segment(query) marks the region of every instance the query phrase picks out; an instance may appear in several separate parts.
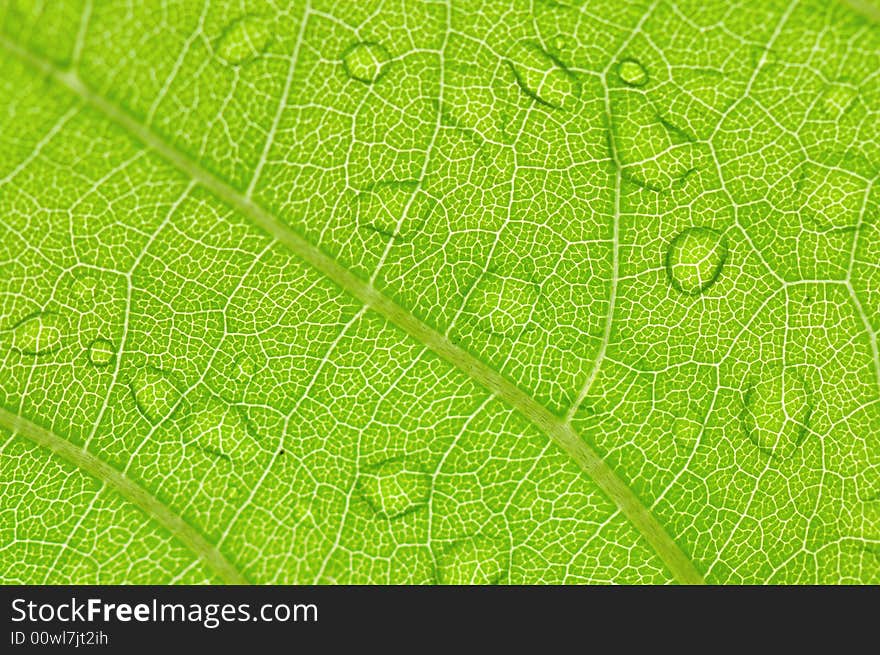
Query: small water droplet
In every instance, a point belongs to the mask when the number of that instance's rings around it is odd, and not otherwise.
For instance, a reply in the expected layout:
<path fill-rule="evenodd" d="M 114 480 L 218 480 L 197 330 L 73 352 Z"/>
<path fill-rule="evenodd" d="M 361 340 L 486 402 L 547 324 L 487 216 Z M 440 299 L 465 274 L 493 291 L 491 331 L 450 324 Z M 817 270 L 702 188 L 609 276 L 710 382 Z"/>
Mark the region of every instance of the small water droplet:
<path fill-rule="evenodd" d="M 854 86 L 843 84 L 831 84 L 826 87 L 822 97 L 822 105 L 825 111 L 834 118 L 838 118 L 844 114 L 852 105 L 858 95 L 858 90 Z"/>
<path fill-rule="evenodd" d="M 249 378 L 253 376 L 257 371 L 259 367 L 254 357 L 248 353 L 243 353 L 234 361 L 234 372 L 239 376 Z"/>
<path fill-rule="evenodd" d="M 578 80 L 559 59 L 543 50 L 536 44 L 528 42 L 519 42 L 510 53 L 510 65 L 519 86 L 527 95 L 542 104 L 555 109 L 570 109 L 575 105 L 580 95 L 581 86 Z"/>
<path fill-rule="evenodd" d="M 438 573 L 441 584 L 461 585 L 496 584 L 503 582 L 509 568 L 509 551 L 500 540 L 479 536 L 455 542 L 445 549 L 438 559 Z"/>
<path fill-rule="evenodd" d="M 187 423 L 182 435 L 188 440 L 196 444 L 209 457 L 219 459 L 231 464 L 235 462 L 253 462 L 263 454 L 265 448 L 259 444 L 247 420 L 239 408 L 227 405 L 215 399 L 202 399 L 202 401 L 191 405 L 184 418 Z M 285 451 L 276 451 L 276 457 Z"/>
<path fill-rule="evenodd" d="M 137 408 L 150 423 L 157 424 L 170 415 L 180 397 L 181 393 L 161 370 L 150 367 L 145 367 L 138 370 L 131 381 L 130 386 Z"/>
<path fill-rule="evenodd" d="M 558 34 L 551 39 L 550 46 L 559 54 L 569 52 L 575 49 L 576 43 L 573 38 L 566 34 Z"/>
<path fill-rule="evenodd" d="M 109 365 L 114 359 L 116 355 L 116 349 L 112 342 L 103 338 L 97 338 L 90 343 L 88 353 L 89 362 L 96 367 L 103 367 Z"/>
<path fill-rule="evenodd" d="M 673 239 L 668 248 L 665 262 L 667 274 L 673 286 L 681 292 L 690 295 L 697 295 L 703 292 L 716 282 L 720 275 L 728 254 L 728 246 L 726 237 L 716 230 L 705 227 L 693 227 L 683 231 Z"/>
<path fill-rule="evenodd" d="M 73 279 L 71 286 L 71 296 L 74 300 L 82 302 L 93 303 L 99 286 L 97 280 L 90 276 L 88 277 L 82 277 Z"/>
<path fill-rule="evenodd" d="M 773 457 L 784 459 L 791 456 L 807 437 L 813 408 L 811 388 L 803 376 L 797 373 L 791 367 L 775 365 L 756 382 L 752 382 L 744 396 L 744 405 L 741 417 L 744 431 L 750 440 L 763 452 Z"/>
<path fill-rule="evenodd" d="M 358 485 L 363 497 L 374 510 L 387 519 L 393 519 L 408 513 L 426 504 L 431 491 L 431 477 L 426 473 L 408 468 L 403 460 L 393 459 L 373 467 L 368 468 L 359 476 Z"/>
<path fill-rule="evenodd" d="M 347 75 L 353 79 L 368 84 L 375 83 L 386 72 L 391 56 L 387 49 L 379 43 L 371 42 L 360 42 L 352 45 L 343 53 L 342 58 L 343 67 Z"/>
<path fill-rule="evenodd" d="M 540 287 L 535 283 L 488 272 L 479 282 L 467 304 L 467 312 L 477 317 L 477 322 L 482 330 L 493 335 L 511 338 L 516 338 L 527 325 L 540 298 Z"/>
<path fill-rule="evenodd" d="M 231 23 L 221 35 L 217 53 L 225 63 L 232 65 L 239 65 L 253 60 L 263 52 L 272 36 L 270 26 L 268 21 L 258 16 L 246 16 Z"/>
<path fill-rule="evenodd" d="M 369 189 L 359 193 L 356 197 L 354 211 L 357 224 L 389 237 L 400 239 L 406 239 L 422 228 L 437 203 L 420 189 L 417 180 L 389 181 L 377 183 Z"/>
<path fill-rule="evenodd" d="M 54 312 L 37 312 L 26 317 L 12 327 L 12 348 L 26 355 L 42 355 L 50 353 L 56 350 L 61 346 L 62 338 L 67 332 L 67 325 L 63 316 Z"/>
<path fill-rule="evenodd" d="M 628 85 L 639 87 L 644 86 L 648 80 L 648 75 L 641 63 L 634 59 L 624 59 L 618 65 L 617 71 L 621 80 Z"/>
<path fill-rule="evenodd" d="M 244 350 L 240 352 L 230 351 L 225 349 L 218 352 L 212 364 L 212 370 L 210 375 L 206 377 L 206 384 L 216 393 L 229 403 L 237 403 L 242 401 L 250 383 L 253 379 L 266 365 L 266 359 L 261 350 Z"/>

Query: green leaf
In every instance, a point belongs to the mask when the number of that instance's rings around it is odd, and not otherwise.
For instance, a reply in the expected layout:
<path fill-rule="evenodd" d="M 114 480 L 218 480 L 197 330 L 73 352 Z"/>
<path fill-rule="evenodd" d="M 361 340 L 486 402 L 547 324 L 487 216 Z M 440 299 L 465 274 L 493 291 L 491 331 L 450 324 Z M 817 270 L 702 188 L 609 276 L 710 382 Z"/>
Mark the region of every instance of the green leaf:
<path fill-rule="evenodd" d="M 0 4 L 0 558 L 5 583 L 879 583 L 880 557 L 880 10 L 871 2 L 618 3 L 416 1 L 259 3 L 248 13 L 226 2 L 42 3 L 9 0 Z"/>

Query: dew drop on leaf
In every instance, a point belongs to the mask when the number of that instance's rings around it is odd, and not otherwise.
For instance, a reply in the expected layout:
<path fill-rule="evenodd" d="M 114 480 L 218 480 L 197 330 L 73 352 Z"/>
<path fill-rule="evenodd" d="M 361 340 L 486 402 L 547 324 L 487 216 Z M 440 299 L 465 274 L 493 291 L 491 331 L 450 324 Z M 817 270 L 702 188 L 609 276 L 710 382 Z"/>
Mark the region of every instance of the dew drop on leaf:
<path fill-rule="evenodd" d="M 226 63 L 232 65 L 239 65 L 254 59 L 262 53 L 271 38 L 271 32 L 269 24 L 265 19 L 255 16 L 246 16 L 232 23 L 224 32 L 220 39 L 218 50 L 219 57 Z"/>
<path fill-rule="evenodd" d="M 391 56 L 387 49 L 379 43 L 371 42 L 360 42 L 352 45 L 343 53 L 342 60 L 344 70 L 349 77 L 360 82 L 368 84 L 378 81 L 387 68 Z"/>
<path fill-rule="evenodd" d="M 66 324 L 62 316 L 54 312 L 38 312 L 23 319 L 13 327 L 12 348 L 24 354 L 31 355 L 40 355 L 50 353 L 60 347 Z"/>
<path fill-rule="evenodd" d="M 229 459 L 231 453 L 235 451 L 245 432 L 231 412 L 222 408 L 219 404 L 211 404 L 195 413 L 192 424 L 187 431 L 187 436 L 194 438 L 198 443 L 202 450 L 211 456 Z"/>
<path fill-rule="evenodd" d="M 241 402 L 252 380 L 266 365 L 265 355 L 259 350 L 245 350 L 228 352 L 224 349 L 218 352 L 212 364 L 211 374 L 206 377 L 206 384 L 216 393 L 229 403 Z"/>
<path fill-rule="evenodd" d="M 510 338 L 516 338 L 527 325 L 536 305 L 540 298 L 540 290 L 537 284 L 516 278 L 487 273 L 479 282 L 467 304 L 466 310 L 475 316 L 478 324 L 483 331 L 492 335 Z"/>
<path fill-rule="evenodd" d="M 757 382 L 753 382 L 746 391 L 742 416 L 743 428 L 747 436 L 760 450 L 769 455 L 783 459 L 791 456 L 807 436 L 812 412 L 812 396 L 810 387 L 802 375 L 793 372 L 791 367 L 774 366 L 769 372 L 765 372 Z"/>
<path fill-rule="evenodd" d="M 621 80 L 628 85 L 640 87 L 645 85 L 648 80 L 648 75 L 641 63 L 634 59 L 625 59 L 620 62 L 617 69 L 618 74 Z"/>
<path fill-rule="evenodd" d="M 116 350 L 112 342 L 103 338 L 98 338 L 89 343 L 88 356 L 89 362 L 96 367 L 102 367 L 106 366 L 112 362 L 116 354 Z"/>
<path fill-rule="evenodd" d="M 406 240 L 422 228 L 435 207 L 436 202 L 420 190 L 417 180 L 387 181 L 378 183 L 357 195 L 354 205 L 355 219 L 358 225 L 390 237 Z"/>
<path fill-rule="evenodd" d="M 667 274 L 673 287 L 685 294 L 692 295 L 700 294 L 710 287 L 719 277 L 728 254 L 727 238 L 716 230 L 705 227 L 693 227 L 685 230 L 673 239 L 668 248 L 665 262 Z"/>
<path fill-rule="evenodd" d="M 370 467 L 359 476 L 358 485 L 362 495 L 369 505 L 384 518 L 393 519 L 410 512 L 426 504 L 430 494 L 431 478 L 427 473 L 408 468 L 403 460 L 393 459 L 374 467 Z"/>
<path fill-rule="evenodd" d="M 171 413 L 181 394 L 175 386 L 161 370 L 150 367 L 140 368 L 131 381 L 130 386 L 136 405 L 143 416 L 152 424 L 156 424 L 163 420 Z"/>
<path fill-rule="evenodd" d="M 509 549 L 499 540 L 478 536 L 457 541 L 445 549 L 438 559 L 438 574 L 440 584 L 462 585 L 479 584 L 496 584 L 503 582 L 509 568 Z"/>
<path fill-rule="evenodd" d="M 524 93 L 543 105 L 558 109 L 570 109 L 580 97 L 580 84 L 578 80 L 559 59 L 545 51 L 536 44 L 528 42 L 518 42 L 510 51 L 510 65 L 518 84 Z"/>
<path fill-rule="evenodd" d="M 829 116 L 836 119 L 845 113 L 852 105 L 858 95 L 857 89 L 852 86 L 841 84 L 832 84 L 827 87 L 824 92 L 822 98 L 822 107 Z"/>
<path fill-rule="evenodd" d="M 240 355 L 235 361 L 235 372 L 241 377 L 250 378 L 258 371 L 258 365 L 254 357 L 246 352 Z"/>

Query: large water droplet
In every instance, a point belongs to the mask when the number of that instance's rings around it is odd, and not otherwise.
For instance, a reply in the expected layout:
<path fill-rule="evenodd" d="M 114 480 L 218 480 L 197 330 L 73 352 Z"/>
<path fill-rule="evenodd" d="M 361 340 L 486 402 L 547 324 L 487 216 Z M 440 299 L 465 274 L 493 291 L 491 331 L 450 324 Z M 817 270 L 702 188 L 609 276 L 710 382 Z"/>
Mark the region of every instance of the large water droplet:
<path fill-rule="evenodd" d="M 791 456 L 807 437 L 813 408 L 812 390 L 803 376 L 790 367 L 774 366 L 757 381 L 752 383 L 746 392 L 741 417 L 744 431 L 749 439 L 764 453 L 777 458 L 786 458 Z"/>
<path fill-rule="evenodd" d="M 56 350 L 61 346 L 62 338 L 66 333 L 67 329 L 66 321 L 62 315 L 54 312 L 39 312 L 26 317 L 13 326 L 12 348 L 26 355 L 41 355 L 50 353 Z"/>
<path fill-rule="evenodd" d="M 114 359 L 116 355 L 116 349 L 112 342 L 103 338 L 97 338 L 90 343 L 88 351 L 88 358 L 90 363 L 97 367 L 103 367 L 109 365 Z"/>
<path fill-rule="evenodd" d="M 496 584 L 503 582 L 509 568 L 509 551 L 500 540 L 479 536 L 458 541 L 446 548 L 438 559 L 438 568 L 439 580 L 441 584 L 461 585 L 484 584 Z"/>
<path fill-rule="evenodd" d="M 258 16 L 246 16 L 234 22 L 225 30 L 220 39 L 217 53 L 226 64 L 238 65 L 251 61 L 263 52 L 271 37 L 271 29 L 268 21 Z"/>
<path fill-rule="evenodd" d="M 395 459 L 367 469 L 360 474 L 358 481 L 359 488 L 364 498 L 374 510 L 384 517 L 390 519 L 396 518 L 412 511 L 426 504 L 431 490 L 431 477 L 426 473 L 408 468 L 403 460 Z"/>
<path fill-rule="evenodd" d="M 705 227 L 693 227 L 685 230 L 673 239 L 668 248 L 665 262 L 668 277 L 675 288 L 683 293 L 690 295 L 697 295 L 703 292 L 716 282 L 720 275 L 728 254 L 727 238 L 716 230 Z"/>
<path fill-rule="evenodd" d="M 353 79 L 368 84 L 376 82 L 385 72 L 388 67 L 391 56 L 387 49 L 379 43 L 371 42 L 360 42 L 352 45 L 343 53 L 342 58 L 343 67 L 347 75 Z"/>
<path fill-rule="evenodd" d="M 140 368 L 131 381 L 130 386 L 136 405 L 144 417 L 152 424 L 157 424 L 170 415 L 180 397 L 181 393 L 161 370 L 150 367 Z"/>
<path fill-rule="evenodd" d="M 624 177 L 637 185 L 655 192 L 662 192 L 684 185 L 688 177 L 698 169 L 706 151 L 691 134 L 673 123 L 670 116 L 664 116 L 658 111 L 659 107 L 644 93 L 631 88 L 619 87 L 610 92 L 611 112 L 611 132 L 616 153 Z"/>
<path fill-rule="evenodd" d="M 623 82 L 631 86 L 642 87 L 648 82 L 648 75 L 641 63 L 634 59 L 626 59 L 621 61 L 618 65 L 617 71 L 620 78 Z"/>
<path fill-rule="evenodd" d="M 528 42 L 518 42 L 510 52 L 510 65 L 519 86 L 527 95 L 542 104 L 557 109 L 570 109 L 575 105 L 580 95 L 580 84 L 578 80 L 559 59 L 543 50 L 536 44 Z"/>

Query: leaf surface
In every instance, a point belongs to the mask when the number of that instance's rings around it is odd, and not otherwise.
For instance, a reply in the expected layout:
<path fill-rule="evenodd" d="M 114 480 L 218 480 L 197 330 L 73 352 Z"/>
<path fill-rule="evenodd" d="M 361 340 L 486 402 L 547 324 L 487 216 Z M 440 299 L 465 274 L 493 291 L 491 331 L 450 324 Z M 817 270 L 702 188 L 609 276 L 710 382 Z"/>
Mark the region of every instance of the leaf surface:
<path fill-rule="evenodd" d="M 30 3 L 0 2 L 0 532 L 4 582 L 501 583 L 824 583 L 880 581 L 880 189 L 880 27 L 873 3 L 769 2 L 299 2 L 256 6 L 195 1 Z"/>

